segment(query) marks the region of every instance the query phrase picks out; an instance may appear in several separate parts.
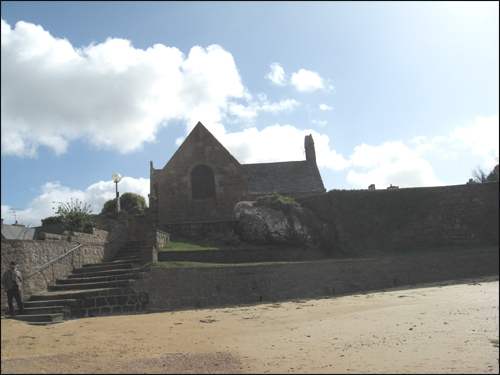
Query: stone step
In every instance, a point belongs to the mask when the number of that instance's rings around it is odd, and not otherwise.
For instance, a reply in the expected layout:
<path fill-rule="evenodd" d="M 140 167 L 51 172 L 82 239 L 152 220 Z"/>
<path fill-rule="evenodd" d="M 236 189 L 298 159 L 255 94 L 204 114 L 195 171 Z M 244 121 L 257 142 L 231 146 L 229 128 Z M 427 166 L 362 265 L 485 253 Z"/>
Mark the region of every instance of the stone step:
<path fill-rule="evenodd" d="M 114 260 L 116 259 L 109 261 L 103 261 L 99 263 L 94 263 L 86 264 L 82 265 L 82 268 L 97 267 L 116 266 L 116 265 L 128 263 L 126 260 Z"/>
<path fill-rule="evenodd" d="M 106 287 L 115 287 L 119 288 L 128 287 L 132 284 L 130 278 L 125 280 L 121 280 L 101 282 L 79 283 L 68 284 L 60 285 L 53 285 L 48 287 L 48 291 L 60 291 L 77 290 L 81 290 L 98 289 Z"/>
<path fill-rule="evenodd" d="M 41 315 L 61 313 L 63 314 L 64 319 L 69 319 L 71 314 L 70 315 L 71 310 L 69 306 L 62 306 L 58 305 L 60 306 L 51 306 L 29 307 L 24 306 L 24 315 Z"/>
<path fill-rule="evenodd" d="M 141 301 L 142 295 L 137 293 L 130 287 L 135 279 L 147 277 L 147 272 L 137 267 L 137 263 L 141 263 L 141 249 L 146 244 L 145 240 L 130 241 L 125 247 L 119 250 L 112 261 L 83 265 L 82 268 L 76 269 L 65 279 L 57 279 L 56 285 L 50 286 L 47 291 L 37 295 L 32 295 L 24 304 L 24 315 L 17 314 L 12 318 L 24 321 L 28 324 L 43 325 L 60 323 L 67 319 L 80 318 L 112 313 L 128 313 L 142 309 L 147 304 L 147 300 Z"/>
<path fill-rule="evenodd" d="M 75 274 L 71 274 L 67 277 L 68 279 L 77 278 L 95 277 L 104 276 L 109 276 L 127 274 L 141 272 L 145 272 L 139 268 L 129 268 L 127 269 L 119 269 L 105 270 L 94 272 L 80 272 Z"/>
<path fill-rule="evenodd" d="M 130 244 L 122 248 L 122 250 L 125 249 L 140 249 L 144 246 L 146 246 L 146 242 L 143 243 L 131 244 Z"/>
<path fill-rule="evenodd" d="M 101 271 L 112 270 L 127 269 L 131 269 L 134 267 L 134 263 L 130 262 L 117 262 L 119 263 L 109 264 L 110 263 L 104 264 L 99 264 L 89 265 L 86 267 L 75 269 L 72 272 L 76 274 L 81 273 L 97 272 Z"/>
<path fill-rule="evenodd" d="M 142 245 L 127 246 L 119 249 L 116 251 L 140 251 L 144 245 L 145 246 L 147 245 L 145 244 L 140 244 Z"/>
<path fill-rule="evenodd" d="M 122 249 L 117 251 L 116 254 L 116 255 L 127 254 L 140 254 L 142 250 L 141 248 L 137 249 Z"/>
<path fill-rule="evenodd" d="M 146 272 L 136 272 L 134 273 L 127 273 L 116 275 L 106 275 L 102 276 L 100 275 L 92 277 L 71 278 L 65 279 L 60 279 L 56 280 L 56 285 L 60 285 L 80 283 L 87 283 L 104 282 L 120 280 L 135 279 L 143 278 L 146 276 Z"/>
<path fill-rule="evenodd" d="M 127 255 L 117 255 L 115 256 L 115 260 L 123 260 L 123 261 L 127 260 L 134 263 L 135 263 L 138 259 L 140 263 L 142 258 L 140 254 L 129 254 L 131 255 L 125 254 Z"/>
<path fill-rule="evenodd" d="M 36 322 L 40 323 L 53 322 L 62 322 L 64 317 L 64 313 L 52 313 L 50 314 L 46 314 L 24 315 L 16 315 L 16 316 L 12 318 L 14 319 L 27 322 Z"/>
<path fill-rule="evenodd" d="M 73 299 L 83 299 L 100 296 L 111 296 L 122 295 L 130 293 L 130 288 L 100 288 L 102 289 L 79 290 L 61 291 L 57 291 L 45 292 L 37 295 L 33 295 L 30 297 L 30 301 L 62 300 Z"/>
<path fill-rule="evenodd" d="M 136 256 L 134 257 L 129 257 L 121 259 L 119 260 L 124 260 L 122 261 L 132 263 L 137 267 L 138 264 L 142 264 L 142 257 L 138 257 Z"/>
<path fill-rule="evenodd" d="M 79 308 L 83 307 L 83 300 L 79 299 L 55 299 L 51 300 L 42 300 L 34 301 L 30 300 L 23 303 L 25 308 L 52 307 L 67 306 L 71 308 Z"/>
<path fill-rule="evenodd" d="M 127 252 L 131 251 L 135 251 L 140 252 L 145 245 L 144 246 L 140 246 L 126 247 L 122 247 L 122 248 L 117 250 L 116 252 L 119 253 L 123 251 Z"/>

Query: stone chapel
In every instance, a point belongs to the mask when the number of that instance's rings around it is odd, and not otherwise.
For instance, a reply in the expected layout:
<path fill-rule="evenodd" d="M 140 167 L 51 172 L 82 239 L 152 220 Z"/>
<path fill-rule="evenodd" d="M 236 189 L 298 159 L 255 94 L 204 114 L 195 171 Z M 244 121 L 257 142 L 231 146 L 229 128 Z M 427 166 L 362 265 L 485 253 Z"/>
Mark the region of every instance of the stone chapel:
<path fill-rule="evenodd" d="M 276 193 L 285 196 L 295 198 L 324 193 L 326 190 L 317 166 L 313 139 L 311 135 L 305 136 L 305 148 L 306 160 L 302 161 L 249 164 L 240 164 L 216 138 L 208 131 L 202 123 L 198 123 L 168 162 L 162 169 L 154 169 L 152 160 L 150 164 L 150 180 L 149 211 L 152 222 L 156 228 L 163 229 L 172 224 L 220 222 L 232 221 L 233 209 L 236 203 L 243 201 L 253 201 L 259 197 Z"/>

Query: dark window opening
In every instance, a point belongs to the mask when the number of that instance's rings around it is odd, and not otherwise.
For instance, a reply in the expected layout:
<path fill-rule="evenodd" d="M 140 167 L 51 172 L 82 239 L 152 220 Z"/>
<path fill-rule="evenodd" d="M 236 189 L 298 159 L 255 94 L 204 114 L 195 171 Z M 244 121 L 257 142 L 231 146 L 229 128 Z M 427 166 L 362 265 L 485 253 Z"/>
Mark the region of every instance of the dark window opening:
<path fill-rule="evenodd" d="M 192 170 L 191 174 L 192 194 L 192 198 L 194 199 L 215 198 L 215 192 L 214 175 L 211 169 L 204 165 L 199 165 Z"/>

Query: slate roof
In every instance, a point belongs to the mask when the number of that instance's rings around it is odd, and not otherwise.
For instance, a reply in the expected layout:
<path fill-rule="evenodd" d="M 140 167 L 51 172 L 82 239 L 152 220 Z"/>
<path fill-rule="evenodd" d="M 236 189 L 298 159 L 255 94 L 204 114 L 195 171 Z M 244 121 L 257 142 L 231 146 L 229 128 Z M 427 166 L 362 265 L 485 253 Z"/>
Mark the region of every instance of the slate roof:
<path fill-rule="evenodd" d="M 251 176 L 250 186 L 249 189 L 251 194 L 295 193 L 318 192 L 324 192 L 326 191 L 316 163 L 308 161 L 294 161 L 290 162 L 263 163 L 255 164 L 241 164 Z"/>
<path fill-rule="evenodd" d="M 33 240 L 35 237 L 35 230 L 36 229 L 22 226 L 10 225 L 3 224 L 1 230 L 1 234 L 2 238 L 7 239 L 24 239 Z"/>

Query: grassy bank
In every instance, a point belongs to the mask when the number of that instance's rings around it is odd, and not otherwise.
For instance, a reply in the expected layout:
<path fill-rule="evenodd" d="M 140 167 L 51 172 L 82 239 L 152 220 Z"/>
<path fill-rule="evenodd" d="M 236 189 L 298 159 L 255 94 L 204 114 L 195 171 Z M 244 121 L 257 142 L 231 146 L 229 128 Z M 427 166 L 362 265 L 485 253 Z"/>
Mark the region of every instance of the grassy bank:
<path fill-rule="evenodd" d="M 218 240 L 214 239 L 183 238 L 181 237 L 173 237 L 158 251 L 179 251 L 202 250 L 234 250 L 257 249 L 281 248 L 284 246 L 270 245 L 255 245 L 246 243 L 241 241 L 235 245 L 231 245 L 225 244 Z"/>
<path fill-rule="evenodd" d="M 155 262 L 149 263 L 144 266 L 156 266 L 177 268 L 194 267 L 223 267 L 246 266 L 269 265 L 281 264 L 302 263 L 328 262 L 358 259 L 388 258 L 408 256 L 425 255 L 444 253 L 455 253 L 475 251 L 494 250 L 498 251 L 499 247 L 490 245 L 476 246 L 457 246 L 435 247 L 421 248 L 398 252 L 383 252 L 367 251 L 355 254 L 347 254 L 340 256 L 332 256 L 327 258 L 297 261 L 256 262 L 254 263 L 209 263 L 180 261 L 162 262 Z M 200 249 L 194 248 L 183 249 L 185 250 L 217 250 L 223 248 L 212 248 L 208 245 Z M 202 246 L 189 243 L 180 243 L 188 246 Z M 254 248 L 262 249 L 262 246 L 255 246 Z M 228 249 L 234 249 L 234 247 L 228 247 Z"/>

